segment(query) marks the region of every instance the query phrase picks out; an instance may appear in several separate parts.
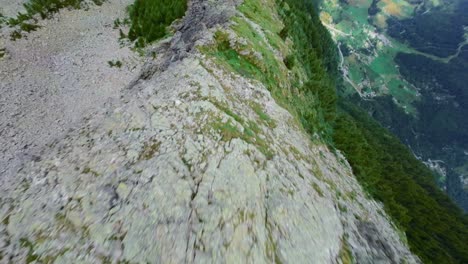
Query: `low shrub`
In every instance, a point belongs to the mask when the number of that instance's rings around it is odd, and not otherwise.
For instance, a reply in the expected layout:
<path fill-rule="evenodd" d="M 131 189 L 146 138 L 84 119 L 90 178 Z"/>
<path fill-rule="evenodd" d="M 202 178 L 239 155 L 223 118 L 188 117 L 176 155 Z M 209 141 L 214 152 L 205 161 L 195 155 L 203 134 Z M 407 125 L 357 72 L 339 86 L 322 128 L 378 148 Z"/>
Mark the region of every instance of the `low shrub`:
<path fill-rule="evenodd" d="M 128 36 L 131 41 L 136 41 L 136 47 L 142 47 L 151 42 L 163 37 L 168 33 L 167 28 L 173 21 L 181 17 L 185 14 L 187 7 L 187 0 L 137 0 L 129 7 L 129 11 L 131 26 Z"/>

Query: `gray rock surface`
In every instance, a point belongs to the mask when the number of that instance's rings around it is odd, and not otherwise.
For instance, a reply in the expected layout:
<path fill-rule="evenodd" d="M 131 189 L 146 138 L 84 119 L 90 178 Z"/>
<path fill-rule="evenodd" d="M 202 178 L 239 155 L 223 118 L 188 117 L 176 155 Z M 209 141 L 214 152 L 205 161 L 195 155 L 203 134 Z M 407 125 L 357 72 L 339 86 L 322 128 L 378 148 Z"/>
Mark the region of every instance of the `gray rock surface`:
<path fill-rule="evenodd" d="M 74 10 L 64 9 L 49 20 L 39 21 L 42 28 L 26 34 L 22 39 L 11 41 L 9 34 L 12 29 L 5 27 L 0 30 L 0 49 L 5 48 L 6 55 L 0 61 L 0 134 L 0 175 L 14 175 L 22 163 L 38 157 L 43 147 L 54 139 L 62 137 L 71 129 L 78 127 L 83 117 L 93 113 L 110 98 L 119 98 L 121 89 L 138 75 L 143 61 L 127 47 L 119 47 L 119 30 L 113 28 L 115 19 L 125 17 L 125 8 L 133 2 L 129 0 L 109 0 L 101 6 L 91 5 L 86 9 Z M 108 61 L 122 61 L 122 68 L 110 68 Z"/>
<path fill-rule="evenodd" d="M 10 17 L 14 16 L 18 14 L 18 12 L 24 12 L 25 8 L 24 10 L 23 4 L 27 2 L 26 0 L 0 0 L 0 12 L 3 16 Z"/>
<path fill-rule="evenodd" d="M 209 43 L 214 30 L 227 27 L 231 15 L 236 15 L 237 2 L 192 0 L 187 15 L 172 39 L 163 41 L 152 50 L 157 51 L 157 59 L 146 64 L 139 78 L 120 97 L 107 104 L 96 114 L 85 120 L 83 126 L 47 147 L 39 159 L 25 165 L 15 177 L 9 177 L 0 187 L 0 257 L 4 263 L 20 263 L 35 260 L 63 263 L 100 263 L 104 262 L 163 263 L 350 263 L 351 259 L 358 263 L 418 263 L 404 242 L 404 234 L 399 234 L 379 204 L 367 198 L 343 156 L 318 142 L 313 142 L 290 113 L 278 105 L 262 83 L 236 75 L 196 50 L 196 45 Z M 226 17 L 209 24 L 203 20 L 220 14 Z M 202 23 L 199 29 L 194 23 Z"/>

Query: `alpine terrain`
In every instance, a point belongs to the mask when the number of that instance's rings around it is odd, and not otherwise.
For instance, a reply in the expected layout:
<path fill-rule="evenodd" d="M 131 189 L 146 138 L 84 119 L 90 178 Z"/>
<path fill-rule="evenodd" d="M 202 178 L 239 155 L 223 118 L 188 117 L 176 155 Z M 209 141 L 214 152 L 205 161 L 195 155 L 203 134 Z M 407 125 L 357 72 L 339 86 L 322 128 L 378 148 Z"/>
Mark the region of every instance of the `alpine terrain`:
<path fill-rule="evenodd" d="M 319 3 L 307 0 L 40 0 L 20 1 L 0 0 L 0 146 L 0 263 L 468 263 L 468 218 L 437 185 L 432 171 L 390 132 L 367 114 L 368 108 L 343 93 L 347 84 L 356 82 L 341 74 L 350 59 L 332 37 L 334 26 L 324 22 Z"/>

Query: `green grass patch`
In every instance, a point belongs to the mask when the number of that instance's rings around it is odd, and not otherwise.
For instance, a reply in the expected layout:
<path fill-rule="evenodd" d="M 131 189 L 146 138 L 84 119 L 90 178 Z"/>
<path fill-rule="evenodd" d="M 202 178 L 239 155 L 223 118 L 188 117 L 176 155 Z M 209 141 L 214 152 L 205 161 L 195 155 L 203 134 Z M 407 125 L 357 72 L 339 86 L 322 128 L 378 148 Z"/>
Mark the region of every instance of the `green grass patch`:
<path fill-rule="evenodd" d="M 324 197 L 324 194 L 322 190 L 317 183 L 313 182 L 311 185 L 314 189 L 319 195 L 320 197 Z"/>
<path fill-rule="evenodd" d="M 215 130 L 221 133 L 223 141 L 224 141 L 228 142 L 235 138 L 241 138 L 242 134 L 239 130 L 236 125 L 229 121 L 225 123 L 221 122 L 221 120 L 217 120 L 219 121 L 213 123 L 212 126 Z"/>
<path fill-rule="evenodd" d="M 32 18 L 34 15 L 39 14 L 42 19 L 46 19 L 63 8 L 80 8 L 80 4 L 84 1 L 82 0 L 32 0 L 24 5 L 25 9 L 26 9 L 26 13 L 21 13 L 15 18 L 10 19 L 9 22 L 10 25 L 18 25 Z"/>
<path fill-rule="evenodd" d="M 244 124 L 244 122 L 243 118 L 239 116 L 239 115 L 235 113 L 227 107 L 218 102 L 213 100 L 208 100 L 215 106 L 226 114 L 233 118 L 233 119 L 241 124 Z"/>
<path fill-rule="evenodd" d="M 111 60 L 113 61 L 108 61 L 108 65 L 112 68 L 114 67 L 119 68 L 121 68 L 123 65 L 121 61 L 119 60 Z"/>
<path fill-rule="evenodd" d="M 37 261 L 39 257 L 38 255 L 34 254 L 34 244 L 26 238 L 20 238 L 19 243 L 20 241 L 20 246 L 23 248 L 27 248 L 28 250 L 28 252 L 26 256 L 26 263 L 32 263 Z"/>
<path fill-rule="evenodd" d="M 153 141 L 145 143 L 145 144 L 142 151 L 139 156 L 138 160 L 148 160 L 152 158 L 155 154 L 155 153 L 159 151 L 161 144 L 162 143 L 154 140 Z"/>
<path fill-rule="evenodd" d="M 5 25 L 6 21 L 7 21 L 5 16 L 1 13 L 0 14 L 0 27 L 1 29 L 4 23 Z"/>
<path fill-rule="evenodd" d="M 368 17 L 368 7 L 362 7 L 348 6 L 347 11 L 349 15 L 353 18 L 353 21 L 355 21 L 359 23 L 360 24 L 365 25 L 369 23 L 367 21 Z"/>
<path fill-rule="evenodd" d="M 281 38 L 279 33 L 283 30 L 283 25 L 281 21 L 278 17 L 275 17 L 276 11 L 276 6 L 275 1 L 266 1 L 250 0 L 246 0 L 238 9 L 250 20 L 254 22 L 261 27 L 264 33 L 269 44 L 278 50 L 284 52 L 288 48 Z"/>
<path fill-rule="evenodd" d="M 341 247 L 339 253 L 339 258 L 343 264 L 352 264 L 354 263 L 352 253 L 349 246 L 347 241 L 343 238 L 341 242 Z"/>
<path fill-rule="evenodd" d="M 265 155 L 266 159 L 271 159 L 274 155 L 272 151 L 269 146 L 269 143 L 259 137 L 259 135 L 254 131 L 258 131 L 258 127 L 248 125 L 252 123 L 250 122 L 243 125 L 243 132 L 240 131 L 236 124 L 233 124 L 230 120 L 224 123 L 219 119 L 212 123 L 211 127 L 217 131 L 222 135 L 222 140 L 228 142 L 233 139 L 237 138 L 241 139 L 247 143 L 255 145 L 258 150 Z"/>
<path fill-rule="evenodd" d="M 10 39 L 14 41 L 18 39 L 21 39 L 23 36 L 19 30 L 16 30 L 11 33 L 10 34 Z"/>
<path fill-rule="evenodd" d="M 398 74 L 398 70 L 396 69 L 395 64 L 393 61 L 393 56 L 389 55 L 391 54 L 386 54 L 382 52 L 375 58 L 369 66 L 374 71 L 378 74 Z"/>
<path fill-rule="evenodd" d="M 129 8 L 129 12 L 131 27 L 128 36 L 129 39 L 135 42 L 136 47 L 144 47 L 145 45 L 163 37 L 170 33 L 167 28 L 175 20 L 183 17 L 187 9 L 187 0 L 136 0 Z"/>
<path fill-rule="evenodd" d="M 269 127 L 274 128 L 276 127 L 276 123 L 269 115 L 264 112 L 262 106 L 259 104 L 252 102 L 251 105 L 251 107 L 261 120 L 269 126 Z"/>
<path fill-rule="evenodd" d="M 256 79 L 258 78 L 262 78 L 263 75 L 261 69 L 259 68 L 245 57 L 240 55 L 237 51 L 230 47 L 228 36 L 224 32 L 218 31 L 215 35 L 216 42 L 217 42 L 215 47 L 203 49 L 206 53 L 213 56 L 218 59 L 218 61 L 227 66 L 231 69 L 243 76 Z"/>
<path fill-rule="evenodd" d="M 239 50 L 237 51 L 246 50 L 251 52 L 247 55 L 242 56 L 253 65 L 260 70 L 260 74 L 256 75 L 255 77 L 267 86 L 270 91 L 274 90 L 276 88 L 285 87 L 288 79 L 286 67 L 276 58 L 272 50 L 269 49 L 265 39 L 244 19 L 237 17 L 233 19 L 235 23 L 231 28 L 239 35 L 248 40 L 247 46 L 239 48 Z"/>
<path fill-rule="evenodd" d="M 260 152 L 261 152 L 269 159 L 273 158 L 273 153 L 269 147 L 268 143 L 260 137 L 262 130 L 255 121 L 251 120 L 246 121 L 227 107 L 218 102 L 212 100 L 208 100 L 212 103 L 220 110 L 224 113 L 229 116 L 243 127 L 243 131 L 241 132 L 236 125 L 230 120 L 228 122 L 224 123 L 219 119 L 212 123 L 211 127 L 220 132 L 223 140 L 227 142 L 235 138 L 239 138 L 251 144 L 255 145 Z"/>
<path fill-rule="evenodd" d="M 245 16 L 259 25 L 262 29 L 267 30 L 271 32 L 278 33 L 282 30 L 283 27 L 281 21 L 273 16 L 276 12 L 276 5 L 274 1 L 245 0 L 242 5 L 238 8 Z"/>

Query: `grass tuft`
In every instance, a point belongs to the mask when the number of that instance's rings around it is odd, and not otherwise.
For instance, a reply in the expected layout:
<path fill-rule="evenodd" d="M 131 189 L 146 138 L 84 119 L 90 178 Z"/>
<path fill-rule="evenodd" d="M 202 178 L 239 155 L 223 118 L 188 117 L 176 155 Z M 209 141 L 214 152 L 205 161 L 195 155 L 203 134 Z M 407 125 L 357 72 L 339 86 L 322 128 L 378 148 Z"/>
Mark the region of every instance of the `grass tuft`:
<path fill-rule="evenodd" d="M 121 61 L 120 60 L 116 60 L 114 61 L 108 61 L 108 65 L 112 68 L 114 67 L 121 68 L 123 65 Z"/>

